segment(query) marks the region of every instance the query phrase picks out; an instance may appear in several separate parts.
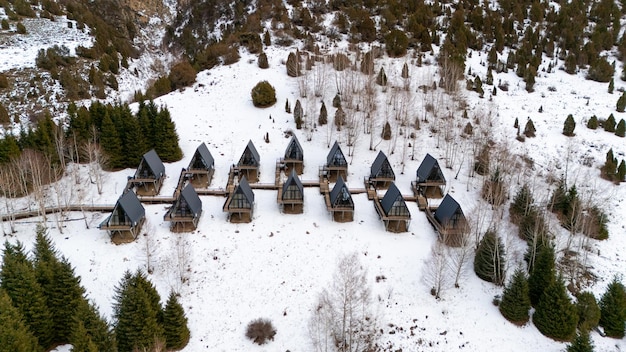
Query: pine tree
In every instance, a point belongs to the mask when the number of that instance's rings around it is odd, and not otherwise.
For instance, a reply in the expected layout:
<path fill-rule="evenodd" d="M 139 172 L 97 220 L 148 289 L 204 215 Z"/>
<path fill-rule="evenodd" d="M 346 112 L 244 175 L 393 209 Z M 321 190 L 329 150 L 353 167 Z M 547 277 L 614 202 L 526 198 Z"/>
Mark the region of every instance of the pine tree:
<path fill-rule="evenodd" d="M 164 162 L 173 162 L 181 160 L 183 155 L 179 143 L 179 138 L 176 132 L 175 124 L 172 120 L 169 110 L 165 107 L 161 107 L 156 117 L 154 129 L 161 131 L 162 140 L 157 143 L 149 147 L 154 148 L 157 153 Z"/>
<path fill-rule="evenodd" d="M 263 43 L 267 48 L 267 46 L 271 46 L 271 38 L 269 33 L 267 30 L 264 32 L 263 39 Z"/>
<path fill-rule="evenodd" d="M 288 76 L 292 77 L 296 77 L 300 76 L 300 71 L 298 59 L 295 53 L 294 52 L 290 52 L 286 63 L 287 73 Z"/>
<path fill-rule="evenodd" d="M 626 166 L 625 161 L 623 158 L 619 165 L 617 171 L 617 177 L 619 182 L 625 182 L 626 180 Z"/>
<path fill-rule="evenodd" d="M 564 123 L 563 131 L 562 133 L 567 136 L 574 136 L 574 131 L 576 124 L 572 115 L 573 114 L 569 114 L 566 119 Z"/>
<path fill-rule="evenodd" d="M 513 201 L 509 209 L 510 216 L 511 220 L 514 224 L 520 224 L 522 218 L 528 214 L 531 209 L 533 205 L 534 201 L 532 193 L 528 184 L 524 184 L 518 191 L 515 196 Z"/>
<path fill-rule="evenodd" d="M 532 119 L 529 118 L 525 126 L 524 131 L 524 135 L 527 137 L 535 137 L 536 130 L 533 122 Z"/>
<path fill-rule="evenodd" d="M 381 134 L 381 138 L 385 140 L 390 140 L 392 135 L 391 131 L 391 127 L 388 121 L 386 121 L 383 127 L 382 133 Z"/>
<path fill-rule="evenodd" d="M 578 319 L 576 308 L 568 296 L 564 284 L 561 279 L 555 279 L 546 287 L 536 307 L 536 310 L 533 316 L 533 322 L 540 332 L 546 336 L 561 341 L 571 341 L 575 336 Z"/>
<path fill-rule="evenodd" d="M 318 120 L 318 124 L 321 126 L 326 125 L 328 122 L 328 116 L 327 109 L 324 102 L 322 100 L 322 105 L 320 109 L 320 112 Z"/>
<path fill-rule="evenodd" d="M 160 303 L 155 303 L 155 299 L 159 299 L 158 294 L 154 288 L 147 288 L 151 285 L 142 273 L 138 272 L 134 275 L 126 272 L 124 277 L 116 289 L 114 308 L 114 319 L 116 323 L 114 329 L 119 351 L 121 352 L 132 351 L 136 348 L 149 348 L 154 344 L 156 339 L 162 339 L 163 335 L 162 316 L 162 312 L 160 308 Z"/>
<path fill-rule="evenodd" d="M 590 338 L 589 333 L 585 331 L 578 333 L 571 344 L 566 347 L 566 352 L 594 352 L 594 347 L 593 343 Z"/>
<path fill-rule="evenodd" d="M 514 126 L 513 127 L 517 129 L 519 128 L 519 125 L 518 118 L 516 117 L 514 122 Z"/>
<path fill-rule="evenodd" d="M 341 129 L 341 126 L 345 125 L 346 122 L 345 119 L 346 118 L 345 113 L 341 107 L 338 107 L 335 113 L 334 119 L 334 123 L 336 126 L 338 131 L 342 130 Z"/>
<path fill-rule="evenodd" d="M 404 79 L 410 78 L 409 77 L 409 72 L 407 63 L 405 62 L 402 69 L 401 73 L 401 77 Z"/>
<path fill-rule="evenodd" d="M 488 230 L 484 235 L 478 246 L 478 247 L 474 261 L 474 270 L 477 276 L 483 280 L 494 283 L 497 285 L 502 285 L 505 277 L 505 258 L 504 247 L 494 230 Z"/>
<path fill-rule="evenodd" d="M 523 270 L 517 269 L 507 287 L 505 287 L 499 309 L 503 316 L 508 320 L 518 325 L 524 325 L 529 319 L 529 311 L 531 307 L 529 295 L 528 281 Z"/>
<path fill-rule="evenodd" d="M 76 325 L 73 330 L 71 339 L 72 347 L 71 352 L 98 352 L 98 348 L 89 335 L 87 330 L 84 325 L 80 320 Z"/>
<path fill-rule="evenodd" d="M 266 69 L 269 68 L 269 64 L 267 56 L 264 51 L 259 54 L 258 61 L 258 67 L 262 69 Z"/>
<path fill-rule="evenodd" d="M 387 77 L 385 71 L 383 67 L 380 68 L 382 69 L 380 69 L 376 79 L 376 84 L 380 85 L 381 86 L 386 86 L 387 84 Z"/>
<path fill-rule="evenodd" d="M 303 110 L 301 104 L 299 100 L 296 100 L 296 103 L 293 110 L 294 119 L 296 126 L 297 129 L 301 129 L 304 121 L 303 120 Z"/>
<path fill-rule="evenodd" d="M 337 93 L 333 99 L 332 104 L 332 105 L 334 108 L 338 108 L 341 107 L 341 98 L 339 93 Z"/>
<path fill-rule="evenodd" d="M 76 308 L 75 321 L 76 326 L 81 323 L 92 343 L 94 344 L 99 352 L 115 352 L 117 351 L 115 339 L 111 327 L 108 323 L 105 318 L 100 315 L 96 306 L 90 303 L 84 297 Z M 74 339 L 85 339 L 79 335 L 75 336 L 73 332 L 70 342 L 74 345 L 76 345 Z"/>
<path fill-rule="evenodd" d="M 608 91 L 608 93 L 613 94 L 614 90 L 614 78 L 611 78 L 609 82 Z"/>
<path fill-rule="evenodd" d="M 598 326 L 600 318 L 601 312 L 594 295 L 590 292 L 586 291 L 578 294 L 577 297 L 577 302 L 576 304 L 579 318 L 578 321 L 578 326 L 579 330 L 586 332 L 590 331 L 594 329 Z"/>
<path fill-rule="evenodd" d="M 529 295 L 531 303 L 536 308 L 546 288 L 551 282 L 555 280 L 555 259 L 554 248 L 548 245 L 549 246 L 539 246 L 532 270 L 529 275 L 528 281 L 529 287 Z"/>
<path fill-rule="evenodd" d="M 43 289 L 37 280 L 34 269 L 31 262 L 27 258 L 24 252 L 23 245 L 18 242 L 15 246 L 5 241 L 5 247 L 3 253 L 3 261 L 0 270 L 0 288 L 4 290 L 23 317 L 25 322 L 29 329 L 38 340 L 40 346 L 47 350 L 50 347 L 53 340 L 53 332 L 54 328 L 52 316 L 46 304 L 46 300 Z"/>
<path fill-rule="evenodd" d="M 47 234 L 44 227 L 38 225 L 36 236 L 35 247 L 33 252 L 34 260 L 34 267 L 37 279 L 43 290 L 46 300 L 48 308 L 51 314 L 55 329 L 53 329 L 53 343 L 64 344 L 70 342 L 71 334 L 74 327 L 74 317 L 76 308 L 81 300 L 84 293 L 83 289 L 80 285 L 80 278 L 76 276 L 73 269 L 65 257 L 60 258 Z"/>
<path fill-rule="evenodd" d="M 596 115 L 594 115 L 588 120 L 587 124 L 587 128 L 594 130 L 597 129 L 598 125 L 598 120 Z"/>
<path fill-rule="evenodd" d="M 613 180 L 616 178 L 617 172 L 617 166 L 618 168 L 617 160 L 614 156 L 612 148 L 610 148 L 606 155 L 606 159 L 605 163 L 601 169 L 602 176 L 609 180 Z"/>
<path fill-rule="evenodd" d="M 607 119 L 603 124 L 605 131 L 610 132 L 615 132 L 615 128 L 616 122 L 613 114 L 611 113 Z"/>
<path fill-rule="evenodd" d="M 616 104 L 616 111 L 619 112 L 624 112 L 626 108 L 626 92 L 623 92 Z"/>
<path fill-rule="evenodd" d="M 26 324 L 22 315 L 18 309 L 13 306 L 10 298 L 4 290 L 0 289 L 0 342 L 0 352 L 36 352 L 41 350 L 36 337 L 31 333 Z"/>
<path fill-rule="evenodd" d="M 291 107 L 289 103 L 289 101 L 290 100 L 286 99 L 285 108 L 285 112 L 290 114 L 292 111 L 291 112 Z"/>
<path fill-rule="evenodd" d="M 624 119 L 620 119 L 619 123 L 618 123 L 614 134 L 620 137 L 625 137 L 626 129 L 626 123 Z"/>
<path fill-rule="evenodd" d="M 102 126 L 100 132 L 100 143 L 107 155 L 108 162 L 108 166 L 113 169 L 118 169 L 124 167 L 124 156 L 122 152 L 122 143 L 119 135 L 109 115 L 107 113 L 102 121 Z"/>
<path fill-rule="evenodd" d="M 165 307 L 164 312 L 163 326 L 164 328 L 164 335 L 166 342 L 166 346 L 168 350 L 180 350 L 186 346 L 190 337 L 190 332 L 188 328 L 188 324 L 183 307 L 179 302 L 174 292 L 171 292 Z"/>
<path fill-rule="evenodd" d="M 599 323 L 603 328 L 606 336 L 622 339 L 625 335 L 626 313 L 626 291 L 623 284 L 615 277 L 608 286 L 600 301 L 601 314 Z"/>

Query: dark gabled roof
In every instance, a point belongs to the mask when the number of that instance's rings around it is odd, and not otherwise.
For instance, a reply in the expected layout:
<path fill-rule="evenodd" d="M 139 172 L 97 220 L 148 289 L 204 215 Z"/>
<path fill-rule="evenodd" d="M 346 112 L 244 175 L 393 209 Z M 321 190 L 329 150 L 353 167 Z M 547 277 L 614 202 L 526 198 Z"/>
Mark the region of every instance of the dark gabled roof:
<path fill-rule="evenodd" d="M 399 190 L 395 184 L 396 183 L 391 183 L 385 195 L 381 201 L 381 205 L 385 213 L 385 214 L 389 214 L 389 212 L 393 206 L 399 195 L 402 199 L 403 202 L 404 200 Z"/>
<path fill-rule="evenodd" d="M 249 151 L 254 161 L 255 166 L 260 164 L 260 157 L 252 141 L 250 139 L 241 157 L 239 162 L 241 163 L 244 156 L 245 156 L 247 150 L 248 151 Z"/>
<path fill-rule="evenodd" d="M 299 152 L 296 154 L 300 156 L 300 160 L 302 160 L 303 153 L 303 149 L 297 138 L 295 134 L 294 134 L 291 139 L 285 151 L 285 159 L 291 159 L 290 157 L 292 148 L 296 148 Z"/>
<path fill-rule="evenodd" d="M 238 185 L 236 189 L 235 188 L 235 193 L 242 193 L 247 200 L 251 205 L 254 203 L 254 194 L 245 176 L 243 176 L 240 180 Z"/>
<path fill-rule="evenodd" d="M 349 190 L 340 174 L 335 185 L 331 191 L 330 194 L 330 200 L 331 204 L 335 204 L 337 199 L 342 192 L 340 190 L 345 189 L 350 196 Z"/>
<path fill-rule="evenodd" d="M 303 185 L 297 175 L 294 169 L 292 169 L 292 171 L 286 182 L 283 185 L 283 195 L 287 192 L 287 188 L 294 183 L 303 195 Z"/>
<path fill-rule="evenodd" d="M 334 163 L 333 163 L 335 155 L 340 155 L 342 159 L 344 164 L 348 164 L 343 153 L 337 141 L 336 140 L 327 156 L 327 165 L 334 165 Z"/>
<path fill-rule="evenodd" d="M 118 198 L 115 208 L 121 207 L 124 212 L 128 217 L 132 224 L 135 225 L 145 216 L 145 210 L 143 206 L 133 191 L 128 191 Z"/>
<path fill-rule="evenodd" d="M 143 155 L 142 159 L 153 173 L 157 179 L 165 175 L 165 168 L 160 158 L 154 149 L 153 149 Z"/>
<path fill-rule="evenodd" d="M 422 162 L 418 168 L 416 174 L 417 178 L 417 182 L 436 181 L 441 181 L 445 182 L 445 178 L 441 170 L 437 160 L 429 154 L 427 153 Z"/>
<path fill-rule="evenodd" d="M 461 208 L 457 201 L 448 194 L 444 198 L 435 212 L 434 217 L 442 226 L 445 226 L 457 215 L 465 216 L 464 215 Z"/>
<path fill-rule="evenodd" d="M 204 142 L 203 142 L 196 150 L 189 166 L 189 168 L 192 168 L 192 164 L 197 157 L 199 157 L 209 169 L 214 167 L 214 160 L 208 148 Z"/>
<path fill-rule="evenodd" d="M 385 154 L 381 151 L 380 150 L 376 158 L 373 163 L 372 163 L 370 176 L 375 178 L 384 167 L 386 163 L 393 176 L 393 170 L 390 165 L 388 159 Z"/>
<path fill-rule="evenodd" d="M 184 198 L 188 206 L 190 211 L 195 215 L 193 216 L 198 216 L 202 211 L 202 203 L 197 193 L 194 188 L 191 184 L 187 184 L 187 186 L 181 191 L 180 197 Z"/>

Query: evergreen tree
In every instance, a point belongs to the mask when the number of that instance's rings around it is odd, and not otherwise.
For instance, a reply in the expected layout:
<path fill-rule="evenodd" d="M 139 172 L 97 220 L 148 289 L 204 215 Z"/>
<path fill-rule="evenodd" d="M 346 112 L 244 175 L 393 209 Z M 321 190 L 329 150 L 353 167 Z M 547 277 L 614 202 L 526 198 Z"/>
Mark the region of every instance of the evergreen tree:
<path fill-rule="evenodd" d="M 488 230 L 484 235 L 479 244 L 474 261 L 474 270 L 477 276 L 483 280 L 494 283 L 497 285 L 502 285 L 505 277 L 505 270 L 504 247 L 494 230 Z"/>
<path fill-rule="evenodd" d="M 626 313 L 626 291 L 623 284 L 615 277 L 608 286 L 600 301 L 601 314 L 599 323 L 603 328 L 606 336 L 622 339 L 625 335 Z"/>
<path fill-rule="evenodd" d="M 573 114 L 569 114 L 566 119 L 564 123 L 563 131 L 562 133 L 567 136 L 572 136 L 574 135 L 574 131 L 576 124 L 572 115 Z"/>
<path fill-rule="evenodd" d="M 561 279 L 555 279 L 546 287 L 536 307 L 536 310 L 533 316 L 533 322 L 540 332 L 546 336 L 561 341 L 571 341 L 575 336 L 578 319 L 576 308 L 569 298 L 564 284 Z"/>
<path fill-rule="evenodd" d="M 505 287 L 499 309 L 503 316 L 508 320 L 516 324 L 521 325 L 525 324 L 529 318 L 529 311 L 531 307 L 529 295 L 528 281 L 523 270 L 517 269 L 507 287 Z"/>
<path fill-rule="evenodd" d="M 82 298 L 84 291 L 80 284 L 80 278 L 76 276 L 73 269 L 65 257 L 60 258 L 47 234 L 44 227 L 38 225 L 37 230 L 34 252 L 34 267 L 37 279 L 43 290 L 49 311 L 50 311 L 55 328 L 53 330 L 53 343 L 64 344 L 70 342 L 71 334 L 74 327 L 74 318 L 77 307 Z"/>
<path fill-rule="evenodd" d="M 285 112 L 290 114 L 292 111 L 291 112 L 291 107 L 289 103 L 289 101 L 290 100 L 286 99 L 285 108 Z"/>
<path fill-rule="evenodd" d="M 594 130 L 597 129 L 598 125 L 598 120 L 595 114 L 588 120 L 587 124 L 587 128 Z"/>
<path fill-rule="evenodd" d="M 72 347 L 71 352 L 99 352 L 98 348 L 89 335 L 87 330 L 84 325 L 80 320 L 76 325 L 73 330 L 71 339 Z"/>
<path fill-rule="evenodd" d="M 555 259 L 554 248 L 551 246 L 547 245 L 545 246 L 538 246 L 537 253 L 532 270 L 530 272 L 528 280 L 529 288 L 529 295 L 531 303 L 536 308 L 546 288 L 551 282 L 555 280 Z"/>
<path fill-rule="evenodd" d="M 513 127 L 517 129 L 519 128 L 519 125 L 518 118 L 516 117 L 514 122 L 514 126 Z"/>
<path fill-rule="evenodd" d="M 156 117 L 155 122 L 154 130 L 158 130 L 161 131 L 162 140 L 161 140 L 149 147 L 154 148 L 157 153 L 164 162 L 172 162 L 181 160 L 183 155 L 179 143 L 179 138 L 176 132 L 176 128 L 169 111 L 166 107 L 161 107 Z"/>
<path fill-rule="evenodd" d="M 401 73 L 401 77 L 405 79 L 409 78 L 409 72 L 407 63 L 405 62 L 402 69 Z"/>
<path fill-rule="evenodd" d="M 300 102 L 299 99 L 297 100 L 293 110 L 294 119 L 296 126 L 297 129 L 301 129 L 304 122 L 303 119 L 303 110 Z"/>
<path fill-rule="evenodd" d="M 46 298 L 43 290 L 36 277 L 34 269 L 31 262 L 27 258 L 21 243 L 15 245 L 5 242 L 5 247 L 3 253 L 3 261 L 0 270 L 0 288 L 4 290 L 23 317 L 25 322 L 29 329 L 37 339 L 42 348 L 48 349 L 53 341 L 54 325 L 51 314 L 46 303 Z"/>
<path fill-rule="evenodd" d="M 614 78 L 611 78 L 609 82 L 608 91 L 608 93 L 613 94 L 614 90 Z"/>
<path fill-rule="evenodd" d="M 382 133 L 381 134 L 381 138 L 384 140 L 390 140 L 392 135 L 391 131 L 391 127 L 388 121 L 386 121 L 383 127 Z"/>
<path fill-rule="evenodd" d="M 263 44 L 266 46 L 271 46 L 271 38 L 269 33 L 267 29 L 264 33 L 263 38 Z"/>
<path fill-rule="evenodd" d="M 591 340 L 588 332 L 583 331 L 578 333 L 571 344 L 566 347 L 566 352 L 594 352 L 594 346 Z"/>
<path fill-rule="evenodd" d="M 376 83 L 381 86 L 386 86 L 387 84 L 387 77 L 385 71 L 383 67 L 380 68 L 382 69 L 380 69 L 376 79 Z"/>
<path fill-rule="evenodd" d="M 625 161 L 623 158 L 619 165 L 617 171 L 617 177 L 619 182 L 625 182 L 626 180 L 626 166 Z"/>
<path fill-rule="evenodd" d="M 13 306 L 10 298 L 4 290 L 0 289 L 0 342 L 0 352 L 36 352 L 41 350 L 36 337 L 31 333 L 26 324 L 23 317 L 18 309 Z"/>
<path fill-rule="evenodd" d="M 533 122 L 532 119 L 528 118 L 527 122 L 524 129 L 524 135 L 527 137 L 535 137 L 536 130 Z"/>
<path fill-rule="evenodd" d="M 616 106 L 616 111 L 619 112 L 624 112 L 626 108 L 626 91 L 625 93 L 624 91 L 618 100 Z"/>
<path fill-rule="evenodd" d="M 599 323 L 600 316 L 601 312 L 594 295 L 590 292 L 586 291 L 578 294 L 577 297 L 577 302 L 576 304 L 579 318 L 578 321 L 578 327 L 580 331 L 586 332 L 590 331 L 596 328 Z"/>
<path fill-rule="evenodd" d="M 603 124 L 605 131 L 610 132 L 615 132 L 615 128 L 616 122 L 613 114 L 611 113 L 607 119 Z"/>
<path fill-rule="evenodd" d="M 290 52 L 286 63 L 287 72 L 288 76 L 292 77 L 296 77 L 300 76 L 300 71 L 298 59 L 295 53 L 294 52 Z"/>
<path fill-rule="evenodd" d="M 326 125 L 328 122 L 328 116 L 327 109 L 324 102 L 322 100 L 322 105 L 320 109 L 320 112 L 318 120 L 318 124 L 321 126 Z"/>
<path fill-rule="evenodd" d="M 115 339 L 111 327 L 108 323 L 105 318 L 100 315 L 96 306 L 88 302 L 87 299 L 82 299 L 77 307 L 75 317 L 75 323 L 77 327 L 79 323 L 86 330 L 84 334 L 88 336 L 90 341 L 94 344 L 99 352 L 115 352 L 117 351 Z M 76 331 L 73 331 L 71 338 L 71 343 L 76 347 L 76 343 L 74 339 L 85 340 L 82 333 L 75 335 Z"/>
<path fill-rule="evenodd" d="M 345 117 L 346 119 L 345 113 L 341 107 L 338 107 L 335 113 L 334 119 L 334 123 L 337 128 L 338 131 L 340 131 L 342 126 L 346 124 Z"/>
<path fill-rule="evenodd" d="M 124 156 L 122 153 L 122 143 L 118 133 L 109 115 L 106 114 L 102 122 L 102 127 L 100 133 L 100 143 L 107 155 L 108 159 L 108 166 L 113 169 L 118 169 L 124 167 Z"/>
<path fill-rule="evenodd" d="M 531 209 L 533 205 L 534 201 L 532 193 L 528 184 L 524 184 L 517 192 L 513 201 L 509 209 L 511 221 L 515 224 L 519 224 L 521 220 Z"/>
<path fill-rule="evenodd" d="M 626 129 L 626 123 L 624 119 L 620 119 L 619 123 L 618 123 L 614 134 L 620 137 L 625 137 Z"/>
<path fill-rule="evenodd" d="M 333 107 L 337 108 L 341 107 L 341 98 L 339 93 L 337 93 L 333 99 L 332 104 Z"/>
<path fill-rule="evenodd" d="M 259 54 L 258 61 L 258 67 L 262 69 L 266 69 L 269 68 L 269 64 L 267 56 L 264 51 Z"/>
<path fill-rule="evenodd" d="M 154 345 L 155 341 L 163 338 L 162 313 L 159 303 L 155 304 L 155 298 L 159 299 L 158 294 L 147 280 L 142 272 L 138 272 L 134 275 L 127 272 L 121 282 L 116 289 L 114 308 L 115 334 L 117 341 L 119 352 L 129 352 L 137 348 L 141 349 L 145 348 L 149 348 Z"/>
<path fill-rule="evenodd" d="M 613 180 L 616 178 L 617 172 L 617 166 L 618 168 L 617 160 L 614 156 L 612 148 L 607 152 L 606 157 L 606 159 L 605 163 L 601 169 L 602 176 L 609 180 Z"/>
<path fill-rule="evenodd" d="M 175 294 L 171 292 L 165 307 L 163 320 L 164 334 L 166 342 L 166 346 L 168 350 L 180 350 L 186 346 L 190 337 L 190 332 L 188 328 L 188 324 L 183 307 L 179 302 Z"/>

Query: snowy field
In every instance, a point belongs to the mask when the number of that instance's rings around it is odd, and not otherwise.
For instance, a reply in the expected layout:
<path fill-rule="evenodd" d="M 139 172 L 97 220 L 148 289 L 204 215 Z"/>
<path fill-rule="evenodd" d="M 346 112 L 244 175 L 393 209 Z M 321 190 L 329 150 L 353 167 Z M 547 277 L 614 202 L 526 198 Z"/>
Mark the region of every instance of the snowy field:
<path fill-rule="evenodd" d="M 117 246 L 111 243 L 106 233 L 95 228 L 109 214 L 87 213 L 88 229 L 81 213 L 68 213 L 61 232 L 53 214 L 48 219 L 49 232 L 60 252 L 69 258 L 88 293 L 107 317 L 111 317 L 113 290 L 126 270 L 147 269 L 147 248 L 151 248 L 154 271 L 150 276 L 164 299 L 171 289 L 179 292 L 190 323 L 191 340 L 185 351 L 312 351 L 307 325 L 319 292 L 329 284 L 339 256 L 356 251 L 368 270 L 374 305 L 383 332 L 381 346 L 411 351 L 563 351 L 566 345 L 542 336 L 531 322 L 519 328 L 505 320 L 491 301 L 503 289 L 476 278 L 470 262 L 465 269 L 460 289 L 448 283 L 439 301 L 432 296 L 424 273 L 437 235 L 415 203 L 407 203 L 413 217 L 408 232 L 396 234 L 386 232 L 366 194 L 355 195 L 355 217 L 353 223 L 333 223 L 317 188 L 306 189 L 303 215 L 281 214 L 274 191 L 257 191 L 254 218 L 250 224 L 230 224 L 222 208 L 225 198 L 202 196 L 203 215 L 195 233 L 173 234 L 163 220 L 166 205 L 146 205 L 146 236 L 140 236 L 136 242 Z M 520 155 L 533 159 L 534 167 L 513 178 L 509 193 L 514 195 L 521 182 L 530 181 L 536 193 L 547 197 L 552 188 L 545 181 L 548 175 L 559 177 L 565 172 L 565 156 L 569 154 L 568 181 L 576 183 L 580 193 L 597 192 L 610 213 L 610 240 L 592 243 L 588 261 L 599 280 L 589 288 L 599 297 L 615 274 L 626 274 L 624 221 L 626 188 L 600 179 L 599 169 L 610 146 L 620 160 L 626 156 L 626 141 L 600 129 L 593 131 L 583 125 L 592 114 L 605 119 L 612 111 L 618 121 L 626 115 L 613 112 L 623 82 L 616 79 L 616 94 L 607 94 L 607 86 L 559 71 L 539 76 L 533 94 L 528 94 L 514 73 L 494 75 L 494 82 L 509 81 L 510 90 L 488 99 L 492 86 L 485 86 L 485 99 L 461 87 L 461 94 L 466 97 L 470 117 L 491 112 L 494 140 L 509 146 L 510 156 Z M 298 80 L 285 74 L 286 49 L 267 49 L 271 69 L 259 70 L 254 57 L 244 53 L 238 64 L 200 72 L 193 87 L 158 98 L 157 104 L 168 107 L 175 122 L 184 154 L 182 161 L 165 165 L 168 177 L 160 195 L 172 194 L 181 168 L 186 167 L 196 147 L 204 141 L 215 158 L 216 171 L 211 188 L 225 187 L 229 166 L 237 162 L 249 139 L 253 141 L 261 157 L 261 183 L 273 183 L 275 162 L 287 147 L 286 131 L 294 130 L 303 146 L 305 155 L 303 180 L 317 180 L 319 167 L 325 163 L 329 140 L 345 141 L 344 135 L 323 127 L 312 133 L 310 142 L 303 131 L 296 130 L 292 115 L 285 113 L 285 99 L 293 106 L 299 97 Z M 360 134 L 349 166 L 348 187 L 363 188 L 363 180 L 379 150 L 386 152 L 396 173 L 396 184 L 403 194 L 411 194 L 410 184 L 425 153 L 431 153 L 442 165 L 445 152 L 426 123 L 416 134 L 415 148 L 404 146 L 400 137 L 394 145 L 380 139 L 386 98 L 380 98 L 374 151 L 368 150 L 369 135 Z M 481 176 L 470 177 L 471 160 L 460 153 L 452 169 L 443 168 L 448 183 L 446 190 L 458 201 L 469 218 L 480 205 Z M 61 187 L 90 204 L 114 204 L 133 169 L 107 174 L 104 194 L 98 195 L 86 176 L 87 166 L 81 164 L 81 184 L 77 186 L 66 178 Z M 517 228 L 509 224 L 507 211 L 498 228 L 508 247 L 509 273 L 522 264 L 525 243 L 517 238 Z M 245 326 L 259 316 L 270 319 L 278 331 L 274 341 L 258 347 L 244 337 Z M 278 103 L 268 109 L 253 108 L 249 90 L 260 80 L 268 80 L 276 89 Z M 32 246 L 37 219 L 18 221 L 16 234 L 3 238 Z M 410 66 L 413 87 L 435 81 L 435 66 Z M 595 332 L 591 334 L 598 351 L 626 351 L 626 340 L 604 338 Z M 538 137 L 516 142 L 513 122 L 517 116 L 523 129 L 527 117 L 533 118 Z M 335 92 L 332 69 L 328 69 L 328 87 L 324 96 L 331 124 L 335 109 L 330 105 Z M 565 117 L 572 113 L 577 123 L 575 137 L 569 138 L 561 134 Z M 390 80 L 399 78 L 403 59 L 383 63 Z M 486 71 L 477 52 L 467 64 L 483 77 Z M 320 98 L 306 99 L 305 112 L 319 113 Z M 557 248 L 562 250 L 565 233 L 552 218 L 552 230 L 558 233 Z M 28 199 L 12 200 L 18 209 L 27 207 Z M 414 107 L 418 117 L 424 102 L 417 98 Z M 470 146 L 459 138 L 462 153 Z M 593 160 L 590 168 L 581 164 L 585 158 Z M 376 275 L 387 278 L 376 283 Z M 263 140 L 267 132 L 270 143 Z"/>

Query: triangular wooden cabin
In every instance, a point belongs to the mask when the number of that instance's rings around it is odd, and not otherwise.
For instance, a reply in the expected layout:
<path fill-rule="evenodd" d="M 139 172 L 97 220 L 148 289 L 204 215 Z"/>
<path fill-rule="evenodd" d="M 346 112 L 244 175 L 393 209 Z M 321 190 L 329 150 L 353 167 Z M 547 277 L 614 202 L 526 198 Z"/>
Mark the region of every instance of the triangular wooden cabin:
<path fill-rule="evenodd" d="M 249 182 L 253 183 L 258 182 L 259 171 L 260 161 L 260 157 L 254 145 L 250 139 L 237 165 L 239 173 L 239 177 L 245 176 Z"/>
<path fill-rule="evenodd" d="M 240 180 L 238 185 L 234 188 L 233 192 L 229 195 L 223 207 L 223 211 L 228 213 L 230 222 L 235 223 L 246 223 L 251 222 L 254 208 L 254 194 L 245 176 Z"/>
<path fill-rule="evenodd" d="M 303 189 L 303 185 L 295 171 L 296 170 L 292 170 L 287 180 L 279 189 L 278 197 L 278 201 L 284 213 L 295 214 L 303 213 L 304 196 Z"/>
<path fill-rule="evenodd" d="M 377 189 L 385 189 L 391 185 L 395 180 L 395 174 L 390 164 L 388 159 L 385 154 L 381 150 L 372 164 L 370 175 L 368 180 L 370 185 Z"/>
<path fill-rule="evenodd" d="M 164 216 L 164 221 L 168 221 L 171 222 L 171 231 L 178 232 L 192 231 L 196 229 L 202 212 L 202 203 L 198 195 L 193 186 L 189 183 L 183 189 L 174 203 L 172 207 L 168 210 Z"/>
<path fill-rule="evenodd" d="M 327 178 L 329 182 L 336 182 L 340 176 L 345 180 L 347 180 L 348 163 L 337 141 L 336 140 L 329 152 L 327 156 L 327 162 L 320 170 L 320 179 Z"/>
<path fill-rule="evenodd" d="M 138 195 L 147 196 L 153 196 L 159 194 L 164 178 L 165 180 L 165 168 L 160 158 L 154 149 L 153 149 L 143 155 L 139 165 L 134 176 L 129 179 L 129 188 L 134 188 Z"/>
<path fill-rule="evenodd" d="M 294 169 L 299 176 L 303 173 L 303 150 L 296 136 L 293 135 L 285 151 L 284 159 L 282 161 L 286 168 L 285 173 L 290 173 Z"/>
<path fill-rule="evenodd" d="M 201 188 L 207 188 L 210 184 L 215 170 L 214 163 L 214 159 L 204 141 L 196 150 L 186 170 L 186 177 L 194 187 Z"/>
<path fill-rule="evenodd" d="M 112 242 L 116 244 L 132 242 L 137 238 L 145 220 L 145 210 L 135 193 L 131 190 L 124 193 L 117 201 L 111 214 L 98 226 L 100 229 L 108 231 Z"/>
<path fill-rule="evenodd" d="M 407 232 L 411 219 L 411 215 L 403 197 L 399 190 L 395 185 L 396 184 L 392 182 L 389 187 L 382 200 L 376 199 L 374 200 L 377 212 L 383 221 L 387 231 L 399 233 L 400 232 Z"/>
<path fill-rule="evenodd" d="M 416 180 L 411 182 L 414 195 L 417 197 L 420 209 L 424 210 L 427 205 L 427 199 L 436 198 L 442 198 L 444 194 L 444 188 L 446 184 L 445 178 L 437 160 L 429 154 L 426 155 L 416 172 Z"/>
<path fill-rule="evenodd" d="M 469 225 L 459 204 L 453 197 L 447 194 L 433 214 L 428 208 L 426 212 L 427 217 L 435 229 L 439 234 L 439 239 L 448 245 L 453 246 L 458 246 L 462 245 L 464 236 L 466 236 L 469 231 Z"/>
<path fill-rule="evenodd" d="M 354 203 L 349 190 L 342 177 L 340 175 L 335 185 L 329 194 L 329 210 L 331 213 L 334 221 L 341 222 L 348 222 L 353 221 L 354 209 Z"/>

